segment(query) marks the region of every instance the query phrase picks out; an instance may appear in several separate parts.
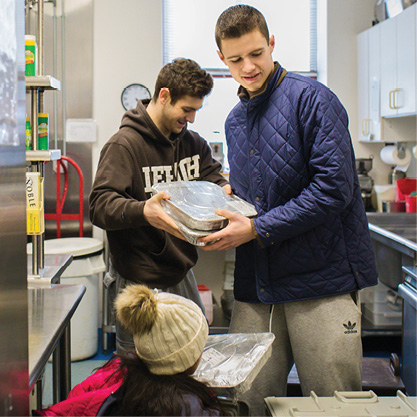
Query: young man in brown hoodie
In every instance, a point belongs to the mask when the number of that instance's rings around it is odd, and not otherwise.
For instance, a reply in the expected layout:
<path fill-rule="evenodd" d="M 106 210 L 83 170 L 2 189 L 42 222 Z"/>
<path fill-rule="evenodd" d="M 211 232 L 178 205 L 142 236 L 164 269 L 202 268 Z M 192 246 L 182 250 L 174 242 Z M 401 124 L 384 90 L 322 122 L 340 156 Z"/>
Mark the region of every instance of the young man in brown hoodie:
<path fill-rule="evenodd" d="M 162 182 L 200 180 L 212 182 L 224 187 L 227 193 L 231 193 L 230 187 L 221 173 L 221 165 L 212 158 L 211 148 L 205 140 L 195 132 L 187 129 L 187 123 L 193 123 L 197 112 L 202 106 L 204 98 L 211 92 L 213 84 L 212 77 L 195 62 L 188 59 L 177 59 L 163 67 L 158 75 L 152 100 L 139 101 L 136 108 L 125 113 L 119 130 L 103 147 L 89 200 L 90 206 L 90 218 L 93 224 L 106 230 L 109 244 L 111 265 L 104 282 L 107 286 L 114 285 L 114 296 L 129 283 L 139 283 L 190 298 L 203 308 L 192 269 L 198 259 L 196 247 L 185 241 L 174 222 L 161 207 L 161 200 L 169 197 L 163 192 L 151 197 L 151 185 Z M 122 353 L 134 348 L 132 336 L 116 320 L 116 344 L 118 353 Z"/>

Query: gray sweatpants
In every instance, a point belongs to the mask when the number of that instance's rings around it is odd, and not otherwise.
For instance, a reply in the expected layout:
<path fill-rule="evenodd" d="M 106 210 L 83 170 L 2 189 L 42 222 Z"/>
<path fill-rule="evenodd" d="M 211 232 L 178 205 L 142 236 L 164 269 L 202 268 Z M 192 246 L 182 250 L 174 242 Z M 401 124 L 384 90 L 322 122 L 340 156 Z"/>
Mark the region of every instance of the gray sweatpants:
<path fill-rule="evenodd" d="M 265 415 L 264 398 L 268 396 L 286 396 L 286 390 L 288 374 L 295 362 L 303 395 L 308 396 L 312 390 L 319 396 L 333 396 L 334 390 L 349 391 L 360 391 L 362 387 L 362 362 L 361 317 L 359 292 L 354 293 L 274 305 L 242 303 L 235 300 L 229 333 L 251 333 L 272 331 L 276 336 L 272 348 L 272 355 L 253 383 L 251 389 L 240 398 L 249 404 L 252 415 Z"/>
<path fill-rule="evenodd" d="M 182 281 L 178 284 L 174 286 L 161 289 L 162 291 L 180 295 L 193 301 L 205 312 L 204 306 L 199 294 L 197 284 L 192 270 L 190 269 Z M 109 302 L 113 309 L 115 297 L 127 285 L 133 284 L 133 282 L 124 279 L 111 265 L 109 271 L 106 275 L 104 280 L 107 287 L 112 289 L 110 291 Z M 116 350 L 118 354 L 124 354 L 135 349 L 132 334 L 120 324 L 113 311 L 113 315 L 115 319 L 116 335 Z"/>

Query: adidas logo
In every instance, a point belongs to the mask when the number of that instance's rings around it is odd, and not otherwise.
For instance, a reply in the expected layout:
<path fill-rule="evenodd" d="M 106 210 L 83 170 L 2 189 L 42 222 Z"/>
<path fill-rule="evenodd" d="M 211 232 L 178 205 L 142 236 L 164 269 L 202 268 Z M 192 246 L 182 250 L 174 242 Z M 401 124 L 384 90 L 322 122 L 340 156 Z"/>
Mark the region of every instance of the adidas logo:
<path fill-rule="evenodd" d="M 348 334 L 357 333 L 357 330 L 354 330 L 356 326 L 356 323 L 354 323 L 352 324 L 349 320 L 347 324 L 344 323 L 343 326 L 345 327 L 346 331 L 345 330 L 344 334 Z"/>

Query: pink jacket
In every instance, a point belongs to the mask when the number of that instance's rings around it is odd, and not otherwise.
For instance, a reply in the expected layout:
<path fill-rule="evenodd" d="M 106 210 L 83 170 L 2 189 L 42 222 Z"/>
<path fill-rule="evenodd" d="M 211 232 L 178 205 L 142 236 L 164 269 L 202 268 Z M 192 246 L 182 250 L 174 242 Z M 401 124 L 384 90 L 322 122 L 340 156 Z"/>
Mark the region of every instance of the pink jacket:
<path fill-rule="evenodd" d="M 70 392 L 66 400 L 60 402 L 45 409 L 35 411 L 34 415 L 49 416 L 96 416 L 98 411 L 106 398 L 118 389 L 122 382 L 122 372 L 117 372 L 112 375 L 118 368 L 119 364 L 119 359 L 115 359 L 106 367 L 97 371 L 82 382 L 75 386 Z"/>

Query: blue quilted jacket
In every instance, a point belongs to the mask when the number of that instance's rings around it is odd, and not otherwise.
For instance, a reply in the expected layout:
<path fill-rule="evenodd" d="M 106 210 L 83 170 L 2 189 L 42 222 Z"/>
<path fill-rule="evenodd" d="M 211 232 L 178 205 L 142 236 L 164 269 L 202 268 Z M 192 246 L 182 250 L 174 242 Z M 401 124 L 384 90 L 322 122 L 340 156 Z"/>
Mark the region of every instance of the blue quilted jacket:
<path fill-rule="evenodd" d="M 340 101 L 327 87 L 312 79 L 290 73 L 286 75 L 277 87 L 277 82 L 283 69 L 278 66 L 264 93 L 250 99 L 245 95 L 240 94 L 241 99 L 226 119 L 226 133 L 230 171 L 230 184 L 237 195 L 256 206 L 258 215 L 254 222 L 257 238 L 237 248 L 234 289 L 235 299 L 246 302 L 260 302 L 269 304 L 316 298 L 351 292 L 377 283 L 377 274 L 367 220 L 361 196 L 350 135 L 348 129 L 348 116 Z"/>

